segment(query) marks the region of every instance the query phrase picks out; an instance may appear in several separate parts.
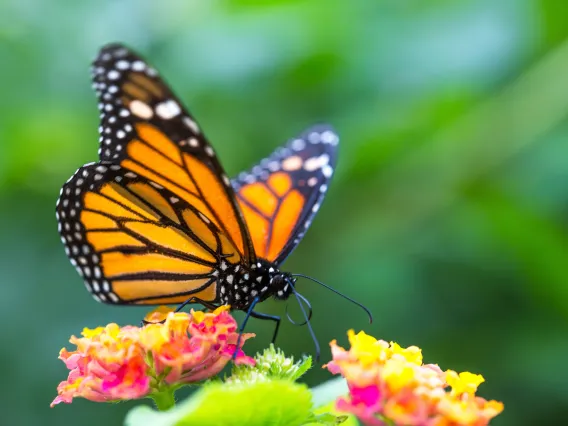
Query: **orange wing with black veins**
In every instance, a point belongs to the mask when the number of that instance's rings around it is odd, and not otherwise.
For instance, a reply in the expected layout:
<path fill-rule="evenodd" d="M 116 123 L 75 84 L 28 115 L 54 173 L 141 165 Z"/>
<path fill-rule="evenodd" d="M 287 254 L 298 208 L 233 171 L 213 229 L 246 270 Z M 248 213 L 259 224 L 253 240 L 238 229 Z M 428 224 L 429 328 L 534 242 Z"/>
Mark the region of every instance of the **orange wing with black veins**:
<path fill-rule="evenodd" d="M 295 248 L 304 235 L 323 200 L 335 167 L 337 155 L 338 137 L 331 127 L 326 125 L 318 125 L 309 129 L 277 150 L 247 172 L 242 173 L 231 181 L 251 237 L 257 257 L 268 260 L 280 265 Z"/>

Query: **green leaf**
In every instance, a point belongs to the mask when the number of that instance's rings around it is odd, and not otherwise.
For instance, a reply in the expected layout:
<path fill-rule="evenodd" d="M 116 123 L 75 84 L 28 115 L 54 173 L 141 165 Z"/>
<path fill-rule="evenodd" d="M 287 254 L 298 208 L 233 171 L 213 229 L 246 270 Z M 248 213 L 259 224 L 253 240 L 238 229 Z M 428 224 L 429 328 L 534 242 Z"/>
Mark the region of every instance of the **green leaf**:
<path fill-rule="evenodd" d="M 359 424 L 354 416 L 343 413 L 338 412 L 335 408 L 335 400 L 326 405 L 315 410 L 312 422 L 307 425 L 323 424 L 331 426 L 341 424 L 344 426 L 358 426 Z"/>
<path fill-rule="evenodd" d="M 305 385 L 299 384 L 286 380 L 277 380 L 250 384 L 243 383 L 227 384 L 214 383 L 206 385 L 186 400 L 168 412 L 157 412 L 146 406 L 133 409 L 127 416 L 125 424 L 129 426 L 173 426 L 198 425 L 203 426 L 224 425 L 228 426 L 237 425 L 259 426 L 263 425 L 286 426 L 301 425 L 318 419 L 312 413 L 311 393 Z"/>

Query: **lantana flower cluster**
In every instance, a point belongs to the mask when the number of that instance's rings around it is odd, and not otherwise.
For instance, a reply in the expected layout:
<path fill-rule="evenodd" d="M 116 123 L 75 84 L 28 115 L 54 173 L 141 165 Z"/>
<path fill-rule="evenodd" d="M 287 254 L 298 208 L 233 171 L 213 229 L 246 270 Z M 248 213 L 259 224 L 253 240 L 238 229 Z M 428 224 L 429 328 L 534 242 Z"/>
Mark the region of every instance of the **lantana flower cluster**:
<path fill-rule="evenodd" d="M 81 337 L 72 336 L 69 342 L 77 347 L 73 352 L 63 348 L 58 355 L 70 371 L 67 380 L 60 383 L 57 389 L 58 395 L 51 404 L 70 403 L 73 398 L 80 397 L 93 401 L 104 402 L 151 397 L 158 402 L 162 393 L 171 393 L 182 385 L 201 381 L 218 374 L 233 357 L 236 364 L 254 365 L 256 361 L 242 352 L 242 345 L 254 334 L 243 334 L 237 349 L 238 334 L 236 321 L 228 312 L 229 306 L 223 306 L 212 312 L 193 311 L 189 313 L 173 312 L 167 308 L 158 308 L 146 317 L 147 325 L 140 327 L 130 326 L 120 327 L 114 323 L 93 329 L 84 329 Z"/>
<path fill-rule="evenodd" d="M 332 374 L 340 374 L 346 378 L 350 392 L 349 396 L 338 400 L 336 406 L 338 410 L 355 414 L 365 425 L 377 425 L 472 426 L 484 426 L 503 410 L 503 404 L 496 401 L 488 401 L 475 395 L 477 388 L 484 380 L 483 376 L 467 372 L 459 373 L 451 370 L 443 371 L 435 364 L 423 364 L 421 349 L 415 346 L 404 348 L 395 343 L 376 339 L 362 332 L 355 334 L 351 329 L 348 333 L 351 348 L 347 350 L 338 346 L 335 340 L 331 342 L 333 360 L 325 366 Z"/>

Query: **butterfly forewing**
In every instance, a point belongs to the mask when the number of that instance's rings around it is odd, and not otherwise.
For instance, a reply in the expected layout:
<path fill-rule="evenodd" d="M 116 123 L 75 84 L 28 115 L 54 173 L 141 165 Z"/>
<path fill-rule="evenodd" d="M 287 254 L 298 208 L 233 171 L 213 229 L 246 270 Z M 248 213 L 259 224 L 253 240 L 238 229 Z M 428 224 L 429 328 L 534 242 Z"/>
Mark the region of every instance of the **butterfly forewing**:
<path fill-rule="evenodd" d="M 116 164 L 104 163 L 85 165 L 63 186 L 57 209 L 61 235 L 69 258 L 83 278 L 88 289 L 97 299 L 111 303 L 136 303 L 141 304 L 180 303 L 192 296 L 207 301 L 215 301 L 217 296 L 215 279 L 220 258 L 237 264 L 241 259 L 236 249 L 219 228 L 200 211 L 164 187 Z"/>
<path fill-rule="evenodd" d="M 203 213 L 223 231 L 242 255 L 245 263 L 255 262 L 255 253 L 241 213 L 238 208 L 230 183 L 213 150 L 196 122 L 186 110 L 153 68 L 137 55 L 121 45 L 109 45 L 102 49 L 92 67 L 94 84 L 99 100 L 101 118 L 99 155 L 101 160 L 114 163 L 162 186 Z"/>
<path fill-rule="evenodd" d="M 254 245 L 257 256 L 280 265 L 297 245 L 310 225 L 322 202 L 335 167 L 337 155 L 338 137 L 330 126 L 320 125 L 311 128 L 263 160 L 249 171 L 241 173 L 232 183 Z"/>

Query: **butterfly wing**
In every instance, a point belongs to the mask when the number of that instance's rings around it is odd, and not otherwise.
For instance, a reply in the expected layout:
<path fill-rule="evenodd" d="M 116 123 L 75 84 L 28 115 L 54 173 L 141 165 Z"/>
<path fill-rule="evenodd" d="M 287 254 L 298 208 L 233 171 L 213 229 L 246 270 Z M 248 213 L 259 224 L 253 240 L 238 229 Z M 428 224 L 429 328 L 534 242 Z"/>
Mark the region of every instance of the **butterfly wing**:
<path fill-rule="evenodd" d="M 330 126 L 320 125 L 309 129 L 297 138 L 292 140 L 284 147 L 278 149 L 250 171 L 242 173 L 231 181 L 249 230 L 257 256 L 280 265 L 295 248 L 309 227 L 322 202 L 335 167 L 337 155 L 338 137 Z"/>
<path fill-rule="evenodd" d="M 103 162 L 84 166 L 63 186 L 56 210 L 59 223 L 59 229 L 66 252 L 72 263 L 83 278 L 88 289 L 97 300 L 117 304 L 163 304 L 180 303 L 192 296 L 208 301 L 215 301 L 217 296 L 216 278 L 220 261 L 238 263 L 241 259 L 239 253 L 219 227 L 193 206 L 173 192 L 154 182 L 117 164 Z"/>
<path fill-rule="evenodd" d="M 96 299 L 110 303 L 162 304 L 182 302 L 193 296 L 209 302 L 217 299 L 216 275 L 228 265 L 255 262 L 254 248 L 228 179 L 200 128 L 153 69 L 138 56 L 120 45 L 109 45 L 101 50 L 93 65 L 93 84 L 98 96 L 101 115 L 99 163 L 84 166 L 64 185 L 56 209 L 60 233 L 68 255 Z"/>
<path fill-rule="evenodd" d="M 255 261 L 255 254 L 244 220 L 236 202 L 232 187 L 211 146 L 197 124 L 153 68 L 133 52 L 120 45 L 114 44 L 102 48 L 93 65 L 93 85 L 98 95 L 101 118 L 99 155 L 101 160 L 114 163 L 164 187 L 208 217 L 230 240 L 243 256 L 243 262 L 247 264 Z"/>

